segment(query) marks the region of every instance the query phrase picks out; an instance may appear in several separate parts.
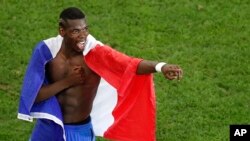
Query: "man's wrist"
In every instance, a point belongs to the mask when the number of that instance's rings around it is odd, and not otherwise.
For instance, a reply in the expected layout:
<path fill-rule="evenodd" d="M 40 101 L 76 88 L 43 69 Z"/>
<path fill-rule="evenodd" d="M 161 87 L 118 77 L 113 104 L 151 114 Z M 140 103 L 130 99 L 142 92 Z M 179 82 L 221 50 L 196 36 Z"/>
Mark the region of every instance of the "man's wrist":
<path fill-rule="evenodd" d="M 155 67 L 156 72 L 162 72 L 162 67 L 168 63 L 163 62 L 159 62 Z"/>

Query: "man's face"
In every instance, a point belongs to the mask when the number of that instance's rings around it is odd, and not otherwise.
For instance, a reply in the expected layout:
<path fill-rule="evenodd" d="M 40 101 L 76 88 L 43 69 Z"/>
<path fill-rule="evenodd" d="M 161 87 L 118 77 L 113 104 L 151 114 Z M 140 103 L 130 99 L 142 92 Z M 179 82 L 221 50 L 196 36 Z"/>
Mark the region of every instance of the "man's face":
<path fill-rule="evenodd" d="M 78 52 L 82 52 L 83 51 L 86 44 L 86 39 L 89 33 L 88 32 L 88 27 L 86 23 L 85 19 L 77 19 L 75 20 L 67 20 L 66 26 L 64 28 L 65 33 L 64 36 L 63 35 L 65 41 L 66 47 L 70 47 L 76 51 Z"/>

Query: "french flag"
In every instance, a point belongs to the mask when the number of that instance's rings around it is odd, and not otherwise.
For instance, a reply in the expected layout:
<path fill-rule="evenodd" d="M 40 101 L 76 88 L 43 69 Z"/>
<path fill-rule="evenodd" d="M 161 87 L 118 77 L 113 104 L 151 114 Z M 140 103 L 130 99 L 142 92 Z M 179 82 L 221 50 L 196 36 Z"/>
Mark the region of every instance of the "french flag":
<path fill-rule="evenodd" d="M 88 35 L 86 45 L 83 54 L 83 58 L 87 65 L 102 78 L 98 88 L 97 94 L 93 104 L 93 108 L 91 114 L 91 118 L 95 135 L 109 139 L 119 141 L 156 141 L 155 130 L 155 114 L 156 110 L 154 85 L 152 74 L 141 75 L 137 75 L 136 72 L 138 65 L 142 59 L 131 57 L 117 51 L 108 46 L 103 44 L 95 39 L 92 35 Z M 61 46 L 62 38 L 59 34 L 57 37 L 50 38 L 39 43 L 34 50 L 25 75 L 19 103 L 18 118 L 24 120 L 31 121 L 35 118 L 38 120 L 47 120 L 51 127 L 54 127 L 58 138 L 56 141 L 66 141 L 63 122 L 62 115 L 59 104 L 55 96 L 52 97 L 40 103 L 33 103 L 41 86 L 48 83 L 45 73 L 45 65 L 56 56 Z M 41 131 L 37 130 L 35 132 L 42 132 L 42 128 Z"/>

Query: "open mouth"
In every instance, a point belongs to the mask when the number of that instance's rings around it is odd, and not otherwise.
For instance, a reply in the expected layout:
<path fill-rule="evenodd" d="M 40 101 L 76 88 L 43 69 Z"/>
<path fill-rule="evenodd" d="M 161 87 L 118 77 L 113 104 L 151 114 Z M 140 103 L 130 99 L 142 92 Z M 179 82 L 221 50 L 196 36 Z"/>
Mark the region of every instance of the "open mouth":
<path fill-rule="evenodd" d="M 82 50 L 84 49 L 85 45 L 85 41 L 83 41 L 78 43 L 77 42 L 77 47 Z"/>

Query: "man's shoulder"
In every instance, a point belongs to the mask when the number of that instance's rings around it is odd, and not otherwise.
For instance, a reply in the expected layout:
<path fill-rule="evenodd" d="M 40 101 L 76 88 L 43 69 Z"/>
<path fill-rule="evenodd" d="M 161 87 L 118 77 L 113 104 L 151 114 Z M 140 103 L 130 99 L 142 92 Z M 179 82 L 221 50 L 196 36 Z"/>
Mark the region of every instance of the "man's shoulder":
<path fill-rule="evenodd" d="M 49 46 L 56 46 L 61 45 L 63 38 L 63 37 L 59 35 L 55 37 L 51 37 L 47 39 L 43 40 L 44 43 Z"/>
<path fill-rule="evenodd" d="M 34 49 L 34 51 L 43 52 L 48 52 L 49 50 L 50 54 L 52 54 L 53 58 L 55 57 L 59 50 L 61 46 L 63 38 L 59 35 L 58 36 L 49 38 L 41 41 L 38 43 L 36 45 Z"/>

